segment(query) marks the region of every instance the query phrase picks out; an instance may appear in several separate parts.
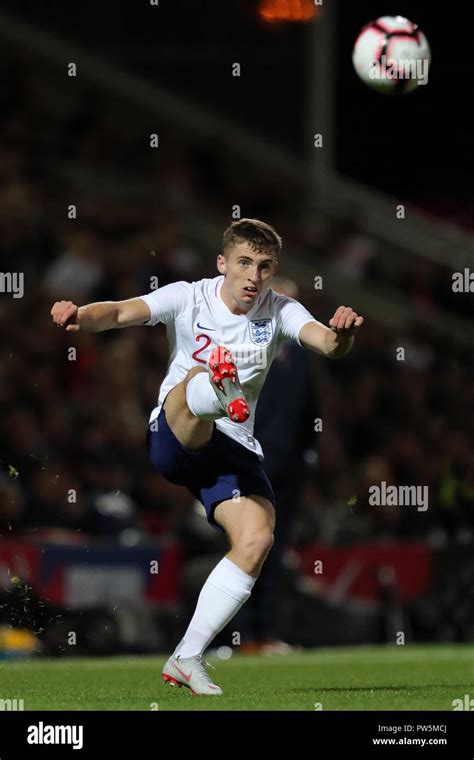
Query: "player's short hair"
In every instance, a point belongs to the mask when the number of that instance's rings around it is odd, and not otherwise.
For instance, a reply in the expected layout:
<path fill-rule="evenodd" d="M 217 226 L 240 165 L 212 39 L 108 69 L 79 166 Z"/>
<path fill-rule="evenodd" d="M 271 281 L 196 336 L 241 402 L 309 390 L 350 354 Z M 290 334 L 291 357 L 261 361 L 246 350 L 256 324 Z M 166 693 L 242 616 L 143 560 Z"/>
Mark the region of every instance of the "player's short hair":
<path fill-rule="evenodd" d="M 274 252 L 276 256 L 280 253 L 282 246 L 282 239 L 272 226 L 260 220 L 256 219 L 243 218 L 232 223 L 225 231 L 223 237 L 223 250 L 224 256 L 235 243 L 246 242 L 254 249 L 258 252 L 267 251 Z"/>

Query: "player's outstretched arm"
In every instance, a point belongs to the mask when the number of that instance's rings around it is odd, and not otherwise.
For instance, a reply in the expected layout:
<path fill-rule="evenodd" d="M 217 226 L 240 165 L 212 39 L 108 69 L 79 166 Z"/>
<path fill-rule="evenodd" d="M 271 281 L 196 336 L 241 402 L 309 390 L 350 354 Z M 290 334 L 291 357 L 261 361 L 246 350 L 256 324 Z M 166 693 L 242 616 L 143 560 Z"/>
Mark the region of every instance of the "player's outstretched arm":
<path fill-rule="evenodd" d="M 301 329 L 299 333 L 299 339 L 302 345 L 330 358 L 340 358 L 351 350 L 356 332 L 364 322 L 364 318 L 360 316 L 349 307 L 340 306 L 329 321 L 330 329 L 317 322 L 307 322 Z"/>
<path fill-rule="evenodd" d="M 71 301 L 60 301 L 55 303 L 50 312 L 54 322 L 61 327 L 65 327 L 66 331 L 75 332 L 81 331 L 92 332 L 99 332 L 112 329 L 144 324 L 150 319 L 151 315 L 150 309 L 144 300 L 140 298 L 133 298 L 122 301 L 96 302 L 79 307 Z"/>

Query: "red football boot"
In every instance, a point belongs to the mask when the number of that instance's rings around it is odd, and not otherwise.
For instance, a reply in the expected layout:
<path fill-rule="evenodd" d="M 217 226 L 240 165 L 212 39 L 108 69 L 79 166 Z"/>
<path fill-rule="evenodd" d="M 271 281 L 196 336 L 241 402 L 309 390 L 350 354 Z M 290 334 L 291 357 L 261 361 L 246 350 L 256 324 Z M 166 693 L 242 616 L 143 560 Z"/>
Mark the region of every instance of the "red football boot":
<path fill-rule="evenodd" d="M 211 383 L 221 404 L 227 415 L 234 422 L 241 423 L 246 421 L 250 414 L 250 411 L 241 386 L 239 380 L 234 358 L 229 350 L 223 346 L 219 346 L 212 350 L 209 360 L 208 365 Z"/>

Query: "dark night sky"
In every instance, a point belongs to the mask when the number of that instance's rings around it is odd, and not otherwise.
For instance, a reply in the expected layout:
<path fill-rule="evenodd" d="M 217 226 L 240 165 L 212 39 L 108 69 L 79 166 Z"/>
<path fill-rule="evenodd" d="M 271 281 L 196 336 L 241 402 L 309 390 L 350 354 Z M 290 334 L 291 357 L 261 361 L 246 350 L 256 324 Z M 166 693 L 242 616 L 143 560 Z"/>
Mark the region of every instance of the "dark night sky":
<path fill-rule="evenodd" d="M 474 145 L 470 113 L 473 100 L 473 80 L 472 43 L 467 6 L 453 3 L 442 11 L 433 2 L 371 1 L 360 3 L 339 2 L 335 78 L 337 86 L 337 109 L 339 120 L 337 143 L 338 169 L 371 182 L 384 191 L 409 199 L 468 199 L 474 170 Z M 195 100 L 250 127 L 298 153 L 303 153 L 304 101 L 306 90 L 306 29 L 300 25 L 266 28 L 255 20 L 255 2 L 245 0 L 160 0 L 159 8 L 149 6 L 148 0 L 115 1 L 107 0 L 56 1 L 4 0 L 3 4 L 65 39 L 79 39 L 85 46 L 177 91 L 190 94 Z M 352 68 L 351 55 L 353 42 L 364 23 L 385 13 L 399 13 L 418 23 L 429 39 L 433 59 L 429 84 L 408 96 L 388 97 L 372 93 L 358 80 Z M 241 61 L 243 74 L 239 80 L 229 76 L 232 61 Z"/>

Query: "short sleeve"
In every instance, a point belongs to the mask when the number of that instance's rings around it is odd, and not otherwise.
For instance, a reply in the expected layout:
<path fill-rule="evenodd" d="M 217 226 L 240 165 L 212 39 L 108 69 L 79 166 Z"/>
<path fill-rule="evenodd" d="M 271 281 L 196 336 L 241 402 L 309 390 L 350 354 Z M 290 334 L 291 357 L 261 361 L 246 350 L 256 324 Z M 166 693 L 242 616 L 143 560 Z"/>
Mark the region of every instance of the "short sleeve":
<path fill-rule="evenodd" d="M 183 312 L 192 297 L 192 292 L 193 288 L 192 284 L 184 281 L 179 281 L 164 286 L 139 297 L 146 302 L 149 307 L 151 314 L 151 319 L 143 324 L 149 326 L 154 326 L 159 323 L 167 324 L 177 318 L 179 314 Z"/>
<path fill-rule="evenodd" d="M 309 322 L 319 323 L 305 307 L 297 301 L 291 298 L 282 295 L 279 299 L 279 322 L 280 332 L 283 337 L 293 339 L 302 347 L 302 345 L 299 339 L 299 334 L 303 326 Z"/>

